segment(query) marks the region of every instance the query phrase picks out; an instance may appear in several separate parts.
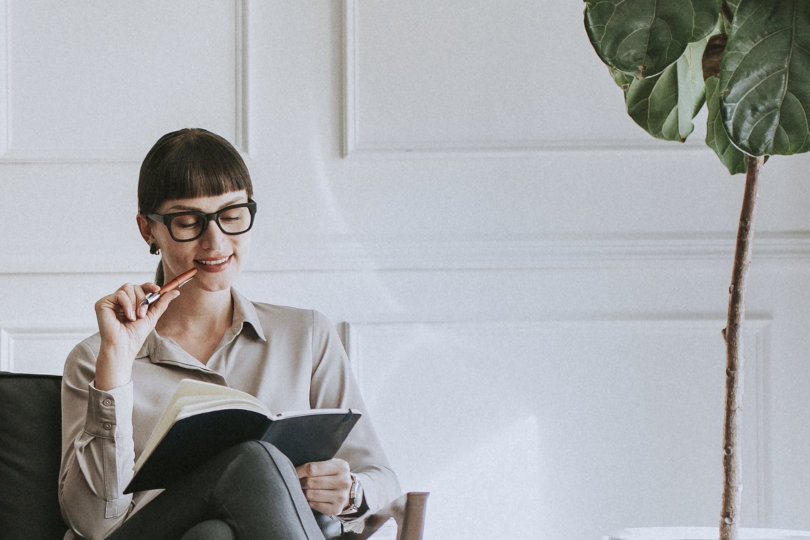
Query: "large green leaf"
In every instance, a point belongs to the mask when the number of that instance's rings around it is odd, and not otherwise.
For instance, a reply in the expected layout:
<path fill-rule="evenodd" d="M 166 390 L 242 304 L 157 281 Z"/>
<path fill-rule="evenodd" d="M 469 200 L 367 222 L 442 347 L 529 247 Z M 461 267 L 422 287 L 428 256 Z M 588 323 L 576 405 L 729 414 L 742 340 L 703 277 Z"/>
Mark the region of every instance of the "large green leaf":
<path fill-rule="evenodd" d="M 730 174 L 746 173 L 747 164 L 746 155 L 733 145 L 730 141 L 720 114 L 719 77 L 713 75 L 705 80 L 706 102 L 708 111 L 707 132 L 705 141 L 708 146 L 713 149 L 721 161 L 727 168 Z"/>
<path fill-rule="evenodd" d="M 684 52 L 688 43 L 701 40 L 713 30 L 717 22 L 722 0 L 586 0 L 585 27 L 592 45 L 605 64 L 621 71 L 641 77 L 655 76 L 677 60 Z"/>
<path fill-rule="evenodd" d="M 723 122 L 732 142 L 746 153 L 754 156 L 801 153 L 810 150 L 810 20 L 810 0 L 740 0 L 723 57 L 720 74 L 720 99 Z"/>
<path fill-rule="evenodd" d="M 706 43 L 706 39 L 690 44 L 683 55 L 676 62 L 668 67 L 657 77 L 633 80 L 625 94 L 628 113 L 638 125 L 657 138 L 674 141 L 684 141 L 694 128 L 692 120 L 704 103 L 705 92 L 701 64 L 701 59 Z"/>

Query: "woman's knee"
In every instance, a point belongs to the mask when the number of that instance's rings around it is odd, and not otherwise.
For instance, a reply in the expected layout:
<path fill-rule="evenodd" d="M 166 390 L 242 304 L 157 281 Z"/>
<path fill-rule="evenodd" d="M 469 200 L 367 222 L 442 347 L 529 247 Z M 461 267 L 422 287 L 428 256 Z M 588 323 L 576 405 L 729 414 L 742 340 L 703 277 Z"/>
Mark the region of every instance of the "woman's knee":
<path fill-rule="evenodd" d="M 218 485 L 229 484 L 235 482 L 251 484 L 255 482 L 274 484 L 279 482 L 283 484 L 298 483 L 295 468 L 287 457 L 273 445 L 262 441 L 253 440 L 237 444 L 219 456 L 221 469 Z"/>
<path fill-rule="evenodd" d="M 266 452 L 268 456 L 272 459 L 277 462 L 284 462 L 291 463 L 288 457 L 281 451 L 277 447 L 270 443 L 263 441 L 258 440 L 256 441 L 248 441 L 260 447 L 262 451 Z"/>
<path fill-rule="evenodd" d="M 185 533 L 180 540 L 237 540 L 234 531 L 224 520 L 216 519 L 210 519 L 197 524 Z"/>
<path fill-rule="evenodd" d="M 248 462 L 252 462 L 258 465 L 266 463 L 275 465 L 277 467 L 294 469 L 294 468 L 288 457 L 275 446 L 265 441 L 252 440 L 239 443 L 230 449 L 234 458 L 238 457 Z"/>

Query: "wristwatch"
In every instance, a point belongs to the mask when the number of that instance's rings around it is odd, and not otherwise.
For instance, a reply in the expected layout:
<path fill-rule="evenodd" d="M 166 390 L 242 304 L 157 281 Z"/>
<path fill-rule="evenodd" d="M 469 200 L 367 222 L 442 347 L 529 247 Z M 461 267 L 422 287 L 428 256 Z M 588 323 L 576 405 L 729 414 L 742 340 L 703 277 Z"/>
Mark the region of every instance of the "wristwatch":
<path fill-rule="evenodd" d="M 357 513 L 363 501 L 363 489 L 361 483 L 354 474 L 351 474 L 352 482 L 350 490 L 348 506 L 342 511 L 340 515 L 345 515 Z"/>

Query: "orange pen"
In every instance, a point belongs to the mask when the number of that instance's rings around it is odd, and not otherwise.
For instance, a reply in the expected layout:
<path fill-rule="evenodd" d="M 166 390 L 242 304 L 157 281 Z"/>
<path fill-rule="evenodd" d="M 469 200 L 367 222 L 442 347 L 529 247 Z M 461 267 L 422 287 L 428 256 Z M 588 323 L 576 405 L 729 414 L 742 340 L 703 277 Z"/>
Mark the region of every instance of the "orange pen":
<path fill-rule="evenodd" d="M 195 276 L 197 272 L 197 268 L 193 268 L 178 276 L 165 285 L 157 292 L 147 294 L 141 305 L 150 305 L 159 299 L 161 295 L 183 286 Z"/>

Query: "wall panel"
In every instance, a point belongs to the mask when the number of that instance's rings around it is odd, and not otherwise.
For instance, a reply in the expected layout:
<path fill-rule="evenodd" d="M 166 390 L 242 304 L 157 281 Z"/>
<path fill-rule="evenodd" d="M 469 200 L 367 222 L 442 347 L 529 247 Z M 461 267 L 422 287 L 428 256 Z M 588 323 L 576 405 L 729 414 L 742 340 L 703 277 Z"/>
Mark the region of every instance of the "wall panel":
<path fill-rule="evenodd" d="M 406 490 L 431 485 L 431 511 L 430 538 L 597 538 L 607 528 L 648 523 L 711 523 L 715 518 L 721 485 L 719 460 L 722 441 L 723 351 L 716 334 L 723 321 L 663 319 L 453 324 L 351 324 L 353 351 L 365 397 L 398 469 L 402 471 Z M 768 361 L 768 320 L 751 320 L 746 338 L 749 348 L 746 389 L 744 457 L 747 470 L 744 511 L 748 519 L 756 521 L 769 507 L 763 483 L 767 459 L 757 442 L 764 432 L 763 365 Z"/>
<path fill-rule="evenodd" d="M 96 330 L 91 327 L 81 329 L 39 328 L 27 327 L 23 329 L 14 329 L 8 328 L 0 329 L 0 370 L 27 373 L 44 373 L 62 375 L 64 359 L 76 344 Z"/>
<path fill-rule="evenodd" d="M 346 0 L 344 22 L 346 120 L 344 152 L 348 155 L 415 153 L 522 153 L 564 148 L 655 147 L 661 144 L 644 137 L 621 115 L 621 92 L 606 76 L 600 80 L 593 77 L 594 71 L 604 70 L 581 33 L 553 31 L 582 16 L 581 4 L 558 2 L 549 10 L 549 5 L 531 1 L 483 2 L 446 1 L 440 4 L 424 1 L 390 4 Z M 600 122 L 594 122 L 590 112 L 600 109 Z"/>
<path fill-rule="evenodd" d="M 8 61 L 4 74 L 8 110 L 5 120 L 8 142 L 4 159 L 13 161 L 138 160 L 159 133 L 187 124 L 192 120 L 243 144 L 244 132 L 242 88 L 243 61 L 241 1 L 115 3 L 115 10 L 107 2 L 87 2 L 79 7 L 49 0 L 23 1 L 7 0 L 5 45 Z"/>

